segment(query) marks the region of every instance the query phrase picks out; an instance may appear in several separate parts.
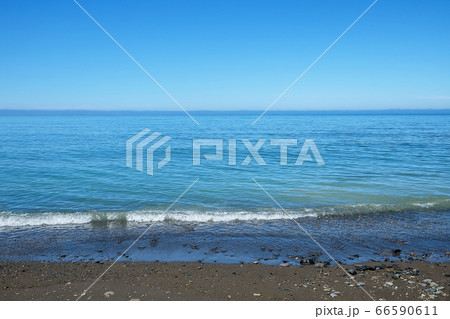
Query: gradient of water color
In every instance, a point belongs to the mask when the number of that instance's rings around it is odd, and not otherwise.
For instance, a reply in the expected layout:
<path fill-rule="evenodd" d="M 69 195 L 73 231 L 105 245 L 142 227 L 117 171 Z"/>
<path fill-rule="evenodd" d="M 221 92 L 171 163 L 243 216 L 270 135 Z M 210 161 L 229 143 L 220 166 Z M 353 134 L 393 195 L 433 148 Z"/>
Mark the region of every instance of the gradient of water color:
<path fill-rule="evenodd" d="M 343 221 L 350 217 L 368 220 L 387 214 L 405 229 L 414 228 L 420 238 L 420 224 L 433 219 L 439 244 L 427 245 L 442 251 L 450 243 L 447 235 L 450 206 L 450 115 L 394 115 L 268 114 L 254 126 L 250 125 L 256 117 L 252 114 L 197 114 L 198 126 L 183 114 L 148 114 L 144 115 L 44 116 L 0 116 L 0 230 L 5 236 L 26 228 L 32 233 L 46 231 L 55 227 L 82 227 L 84 235 L 102 223 L 130 235 L 153 220 L 170 234 L 175 224 L 184 227 L 214 227 L 224 225 L 230 230 L 238 222 L 240 231 L 245 231 L 242 222 L 252 232 L 262 231 L 275 236 L 277 221 L 284 225 L 289 219 L 254 182 L 253 177 L 284 207 L 296 218 L 303 218 L 305 222 L 320 225 L 320 220 L 334 218 L 350 231 L 353 227 Z M 171 137 L 172 161 L 151 176 L 125 166 L 125 141 L 146 127 Z M 301 147 L 288 147 L 288 166 L 281 166 L 279 147 L 270 146 L 269 140 L 276 138 L 313 139 L 327 165 L 319 166 L 314 162 L 306 162 L 301 166 L 293 166 Z M 192 166 L 192 142 L 194 138 L 224 139 L 224 161 L 202 161 L 200 166 Z M 249 139 L 254 143 L 259 139 L 267 139 L 260 153 L 268 165 L 259 167 L 254 160 L 248 165 L 240 165 L 248 153 L 239 139 Z M 237 139 L 237 166 L 228 165 L 227 143 L 228 139 Z M 198 181 L 164 218 L 159 215 L 198 177 Z M 163 148 L 154 155 L 164 157 Z M 285 237 L 281 236 L 278 243 L 285 242 Z M 214 152 L 213 148 L 206 148 L 205 152 Z M 215 235 L 207 232 L 208 238 Z"/>

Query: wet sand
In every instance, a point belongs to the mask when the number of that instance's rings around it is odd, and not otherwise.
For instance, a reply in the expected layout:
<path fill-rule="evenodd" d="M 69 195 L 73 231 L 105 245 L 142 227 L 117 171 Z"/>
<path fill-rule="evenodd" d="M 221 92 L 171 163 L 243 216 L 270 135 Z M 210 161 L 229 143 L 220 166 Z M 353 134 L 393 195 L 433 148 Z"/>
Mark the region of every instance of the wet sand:
<path fill-rule="evenodd" d="M 361 287 L 376 300 L 450 300 L 450 263 L 433 263 L 422 261 L 405 262 L 367 263 L 360 265 L 341 265 L 351 273 L 354 281 L 338 266 L 328 266 L 321 263 L 314 265 L 302 265 L 276 266 L 256 264 L 226 264 L 118 262 L 79 300 L 372 300 Z M 0 300 L 76 300 L 89 285 L 108 268 L 110 264 L 67 262 L 0 262 Z"/>

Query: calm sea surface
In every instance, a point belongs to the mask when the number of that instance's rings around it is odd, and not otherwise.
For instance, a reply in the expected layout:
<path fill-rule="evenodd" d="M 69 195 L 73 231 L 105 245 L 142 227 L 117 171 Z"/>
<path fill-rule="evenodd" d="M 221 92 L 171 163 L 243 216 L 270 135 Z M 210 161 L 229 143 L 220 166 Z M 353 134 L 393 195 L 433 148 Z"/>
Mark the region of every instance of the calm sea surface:
<path fill-rule="evenodd" d="M 184 114 L 163 115 L 148 114 L 144 115 L 44 116 L 0 116 L 0 247 L 4 259 L 53 259 L 63 253 L 73 259 L 112 258 L 150 224 L 156 222 L 142 243 L 129 258 L 136 260 L 197 260 L 233 262 L 265 257 L 267 262 L 280 260 L 289 255 L 310 253 L 318 250 L 293 222 L 252 179 L 254 179 L 295 218 L 345 261 L 348 256 L 372 255 L 395 248 L 414 250 L 439 260 L 449 247 L 450 191 L 450 115 L 342 115 L 268 114 L 252 127 L 255 115 L 231 114 L 196 114 L 199 127 Z M 155 163 L 165 157 L 165 146 L 171 145 L 171 161 L 151 175 L 126 166 L 126 140 L 146 128 L 172 138 L 169 142 L 155 152 Z M 214 147 L 202 147 L 201 164 L 193 166 L 193 139 L 223 139 L 223 160 L 209 161 L 202 155 L 215 153 Z M 326 165 L 318 165 L 316 161 L 306 161 L 300 166 L 294 165 L 305 139 L 313 139 Z M 266 139 L 259 152 L 267 165 L 259 165 L 251 155 L 249 165 L 241 165 L 250 154 L 241 139 L 247 139 L 254 145 L 260 140 Z M 298 139 L 298 146 L 288 146 L 287 165 L 280 165 L 280 147 L 270 143 L 271 139 Z M 236 165 L 229 165 L 229 140 L 236 140 Z M 198 178 L 198 182 L 166 213 L 162 213 Z M 144 168 L 147 159 L 144 153 Z"/>

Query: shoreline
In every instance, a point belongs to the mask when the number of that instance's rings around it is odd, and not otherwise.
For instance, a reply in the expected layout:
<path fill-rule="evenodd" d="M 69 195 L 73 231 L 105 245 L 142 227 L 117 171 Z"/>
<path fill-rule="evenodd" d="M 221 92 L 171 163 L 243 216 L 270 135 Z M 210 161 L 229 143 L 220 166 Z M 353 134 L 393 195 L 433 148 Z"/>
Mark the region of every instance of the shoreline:
<path fill-rule="evenodd" d="M 283 220 L 218 222 L 208 222 L 196 223 L 165 220 L 154 224 L 150 232 L 145 233 L 148 225 L 144 223 L 132 223 L 118 224 L 106 222 L 93 223 L 86 225 L 53 225 L 7 228 L 0 232 L 0 243 L 1 259 L 11 261 L 88 262 L 108 263 L 113 261 L 141 235 L 145 234 L 123 259 L 134 262 L 195 262 L 200 261 L 206 263 L 251 263 L 255 261 L 266 264 L 277 265 L 284 262 L 299 264 L 305 258 L 313 258 L 318 262 L 332 262 L 327 256 L 292 220 Z M 448 211 L 440 213 L 413 212 L 405 213 L 357 215 L 318 218 L 306 217 L 301 219 L 301 225 L 329 251 L 337 262 L 344 264 L 355 264 L 373 261 L 379 262 L 423 260 L 434 262 L 448 262 L 450 255 L 449 250 L 448 226 L 450 222 L 450 215 Z"/>
<path fill-rule="evenodd" d="M 288 265 L 238 264 L 188 263 L 174 262 L 170 263 L 154 262 L 117 262 L 81 300 L 321 300 L 371 300 L 366 292 L 376 300 L 437 300 L 450 300 L 450 262 L 435 263 L 415 260 L 408 262 L 403 261 L 375 262 L 341 266 L 353 276 L 352 280 L 338 265 L 328 266 L 322 262 L 311 265 Z M 111 263 L 79 262 L 18 262 L 0 261 L 0 300 L 76 300 L 84 290 L 108 268 Z"/>

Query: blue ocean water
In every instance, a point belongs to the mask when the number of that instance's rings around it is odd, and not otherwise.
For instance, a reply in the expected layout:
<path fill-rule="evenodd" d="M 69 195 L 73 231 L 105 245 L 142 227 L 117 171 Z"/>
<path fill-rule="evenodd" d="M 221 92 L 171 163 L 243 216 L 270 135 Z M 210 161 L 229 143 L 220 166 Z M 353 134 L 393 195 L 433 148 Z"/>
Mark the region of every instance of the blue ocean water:
<path fill-rule="evenodd" d="M 255 125 L 256 114 L 233 113 L 217 114 L 195 114 L 199 127 L 186 114 L 125 114 L 0 116 L 0 234 L 4 256 L 12 260 L 23 255 L 12 248 L 19 241 L 32 240 L 50 232 L 57 238 L 65 238 L 58 249 L 69 248 L 67 238 L 77 238 L 80 248 L 98 251 L 88 245 L 106 241 L 113 232 L 130 239 L 149 223 L 156 222 L 154 231 L 176 242 L 179 226 L 190 240 L 198 241 L 207 238 L 209 243 L 222 242 L 228 236 L 234 248 L 250 238 L 269 236 L 265 241 L 284 248 L 300 249 L 288 234 L 298 232 L 290 219 L 256 183 L 253 178 L 296 219 L 308 225 L 322 237 L 333 236 L 342 240 L 350 233 L 371 236 L 377 241 L 377 250 L 383 250 L 384 240 L 409 242 L 408 236 L 424 242 L 420 248 L 425 251 L 445 252 L 449 245 L 448 228 L 450 217 L 450 115 L 408 114 L 267 114 Z M 126 141 L 145 128 L 171 138 L 171 161 L 151 175 L 126 166 Z M 223 139 L 223 160 L 211 161 L 202 156 L 200 165 L 193 165 L 193 139 Z M 316 161 L 306 161 L 300 166 L 294 165 L 305 139 L 313 139 L 326 165 L 318 165 Z M 148 256 L 141 250 L 136 254 L 141 260 L 155 259 L 178 260 L 183 242 Z M 252 143 L 266 139 L 259 152 L 267 165 L 258 165 L 254 158 L 248 165 L 241 165 L 249 154 L 241 139 L 247 139 Z M 280 165 L 280 146 L 270 145 L 270 139 L 298 139 L 298 146 L 288 146 L 287 165 Z M 229 165 L 229 140 L 236 140 L 236 165 Z M 195 185 L 164 215 L 165 210 L 197 179 Z M 166 148 L 162 147 L 155 152 L 155 161 L 164 158 Z M 201 154 L 215 153 L 214 147 L 204 147 Z M 50 248 L 43 248 L 41 256 L 49 258 Z M 314 245 L 301 244 L 310 251 Z M 377 222 L 385 228 L 374 227 Z"/>

